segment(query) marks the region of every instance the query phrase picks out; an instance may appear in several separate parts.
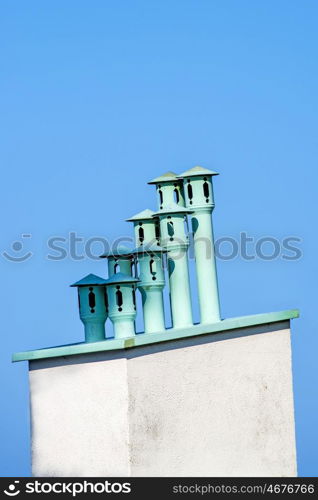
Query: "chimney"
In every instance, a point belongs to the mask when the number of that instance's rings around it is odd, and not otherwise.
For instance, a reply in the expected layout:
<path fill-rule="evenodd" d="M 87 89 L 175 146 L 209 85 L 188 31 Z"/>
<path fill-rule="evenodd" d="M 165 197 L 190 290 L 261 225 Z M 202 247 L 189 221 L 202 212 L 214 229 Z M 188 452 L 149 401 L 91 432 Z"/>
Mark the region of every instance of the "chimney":
<path fill-rule="evenodd" d="M 160 204 L 157 212 L 146 210 L 128 219 L 134 224 L 136 243 L 135 250 L 120 246 L 116 251 L 101 256 L 108 259 L 109 279 L 104 279 L 91 274 L 74 284 L 78 289 L 80 317 L 85 327 L 85 341 L 13 354 L 13 361 L 29 360 L 32 443 L 32 475 L 38 477 L 69 477 L 75 474 L 81 477 L 207 477 L 296 476 L 296 462 L 290 340 L 290 320 L 299 316 L 297 309 L 230 318 L 220 320 L 217 280 L 214 254 L 211 216 L 214 205 L 211 178 L 217 173 L 196 166 L 178 177 L 172 171 L 150 182 L 156 184 Z M 193 325 L 192 318 L 187 251 L 189 246 L 187 220 L 189 214 L 192 223 L 201 316 L 201 324 Z M 162 293 L 165 281 L 162 263 L 163 253 L 167 255 L 173 329 L 165 330 Z M 145 331 L 135 333 L 136 304 L 135 289 L 141 291 Z M 105 338 L 105 322 L 108 315 L 112 322 L 115 338 Z M 139 277 L 133 277 L 136 260 Z"/>
<path fill-rule="evenodd" d="M 163 210 L 166 207 L 172 204 L 176 204 L 181 207 L 184 207 L 185 205 L 182 180 L 178 179 L 177 175 L 173 172 L 170 171 L 148 182 L 148 184 L 154 184 L 156 187 L 158 203 L 159 210 Z"/>
<path fill-rule="evenodd" d="M 214 202 L 212 180 L 212 176 L 217 175 L 217 173 L 199 166 L 193 168 L 182 173 L 179 178 L 183 179 L 186 204 L 187 208 L 192 210 L 191 217 L 192 227 L 194 242 L 195 258 L 201 319 L 201 323 L 213 323 L 220 320 L 220 312 L 216 264 L 215 260 L 213 231 L 211 215 L 214 208 Z"/>
<path fill-rule="evenodd" d="M 107 258 L 108 262 L 108 276 L 110 277 L 120 272 L 129 276 L 133 275 L 134 266 L 135 260 L 134 262 L 134 257 L 133 250 L 128 247 L 122 245 L 117 247 L 116 250 L 106 253 L 100 256 L 100 258 Z"/>
<path fill-rule="evenodd" d="M 185 227 L 185 219 L 187 214 L 192 211 L 176 204 L 165 207 L 153 215 L 158 216 L 160 221 L 161 246 L 168 251 L 167 259 L 168 267 L 169 280 L 172 323 L 174 328 L 181 328 L 193 325 L 189 277 L 187 250 L 189 245 Z"/>
<path fill-rule="evenodd" d="M 144 328 L 144 332 L 147 333 L 159 332 L 165 329 L 164 309 L 163 298 L 163 289 L 165 285 L 165 279 L 163 265 L 163 253 L 167 251 L 160 247 L 160 236 L 159 219 L 155 216 L 152 210 L 147 209 L 126 220 L 134 223 L 135 239 L 137 247 L 134 253 L 139 266 L 139 277 L 140 281 L 138 287 L 142 297 Z"/>
<path fill-rule="evenodd" d="M 139 275 L 140 282 L 138 288 L 142 297 L 144 328 L 144 333 L 148 333 L 159 332 L 165 329 L 163 294 L 163 290 L 165 285 L 165 280 L 162 255 L 166 250 L 157 246 L 144 246 L 136 248 L 136 255 L 139 265 L 140 272 Z"/>
<path fill-rule="evenodd" d="M 127 338 L 135 336 L 136 301 L 135 292 L 136 283 L 140 280 L 120 272 L 115 274 L 108 279 L 104 281 L 107 290 L 108 302 L 108 311 L 109 317 L 113 324 L 115 338 Z"/>
<path fill-rule="evenodd" d="M 92 273 L 70 286 L 78 288 L 78 298 L 80 318 L 84 325 L 85 331 L 85 342 L 95 342 L 105 340 L 105 322 L 107 318 L 107 296 L 105 286 L 106 281 L 104 279 L 93 274 Z"/>
<path fill-rule="evenodd" d="M 125 220 L 128 222 L 133 222 L 134 226 L 134 229 L 136 246 L 149 245 L 156 245 L 160 246 L 160 227 L 158 218 L 153 218 L 154 212 L 149 209 L 145 209 L 145 210 Z"/>

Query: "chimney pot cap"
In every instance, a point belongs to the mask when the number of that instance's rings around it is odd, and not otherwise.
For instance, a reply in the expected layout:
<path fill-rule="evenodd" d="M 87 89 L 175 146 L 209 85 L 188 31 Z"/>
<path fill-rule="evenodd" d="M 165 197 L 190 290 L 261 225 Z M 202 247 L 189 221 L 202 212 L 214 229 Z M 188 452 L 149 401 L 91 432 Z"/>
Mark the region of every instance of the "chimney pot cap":
<path fill-rule="evenodd" d="M 141 281 L 137 278 L 135 278 L 126 274 L 120 272 L 115 274 L 106 280 L 104 284 L 107 286 L 107 285 L 118 284 L 131 283 L 131 284 Z"/>
<path fill-rule="evenodd" d="M 180 206 L 176 204 L 167 205 L 164 209 L 160 210 L 159 211 L 154 213 L 153 217 L 157 217 L 162 215 L 173 214 L 179 214 L 177 213 L 186 214 L 184 215 L 193 213 L 193 210 Z"/>
<path fill-rule="evenodd" d="M 133 255 L 134 250 L 128 247 L 121 245 L 114 249 L 101 255 L 100 256 L 99 258 L 118 257 L 122 257 L 126 256 L 128 257 Z"/>
<path fill-rule="evenodd" d="M 219 175 L 216 171 L 212 171 L 201 166 L 196 166 L 182 173 L 177 176 L 179 178 L 201 176 L 210 176 Z"/>
<path fill-rule="evenodd" d="M 106 280 L 96 275 L 93 274 L 89 274 L 77 282 L 69 286 L 74 287 L 93 286 L 100 286 L 105 285 L 106 281 Z"/>
<path fill-rule="evenodd" d="M 161 253 L 165 253 L 168 251 L 167 249 L 157 245 L 149 245 L 145 244 L 147 245 L 142 245 L 139 247 L 137 247 L 134 251 L 135 254 L 142 254 Z"/>
<path fill-rule="evenodd" d="M 127 219 L 125 220 L 129 222 L 130 222 L 142 220 L 152 220 L 153 218 L 154 211 L 151 210 L 147 208 L 148 209 L 146 209 Z"/>
<path fill-rule="evenodd" d="M 148 184 L 158 184 L 168 182 L 178 181 L 179 180 L 176 173 L 172 172 L 173 171 L 168 171 L 160 176 L 155 178 L 148 182 Z"/>

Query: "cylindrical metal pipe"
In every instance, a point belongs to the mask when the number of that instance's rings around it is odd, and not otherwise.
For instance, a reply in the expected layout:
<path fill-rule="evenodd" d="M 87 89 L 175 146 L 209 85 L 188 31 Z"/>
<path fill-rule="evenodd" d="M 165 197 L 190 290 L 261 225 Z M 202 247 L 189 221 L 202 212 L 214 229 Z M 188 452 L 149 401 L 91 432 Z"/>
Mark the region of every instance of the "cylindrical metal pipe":
<path fill-rule="evenodd" d="M 157 197 L 158 205 L 159 210 L 165 210 L 169 206 L 175 204 L 180 207 L 184 207 L 185 205 L 183 188 L 183 184 L 174 172 L 168 172 L 148 182 L 148 184 L 152 184 L 156 186 Z"/>
<path fill-rule="evenodd" d="M 218 287 L 216 264 L 215 259 L 213 230 L 211 214 L 214 208 L 214 200 L 212 180 L 212 176 L 217 175 L 217 173 L 201 167 L 195 167 L 183 173 L 178 177 L 183 178 L 186 206 L 192 210 L 191 219 L 192 227 L 198 289 L 201 323 L 213 323 L 220 320 L 220 311 Z"/>
<path fill-rule="evenodd" d="M 154 214 L 160 218 L 161 246 L 167 250 L 170 297 L 172 323 L 174 328 L 179 328 L 191 326 L 193 324 L 188 262 L 187 252 L 188 246 L 188 236 L 185 230 L 185 217 L 191 210 L 172 205 Z"/>
<path fill-rule="evenodd" d="M 195 257 L 198 289 L 200 310 L 201 323 L 212 323 L 220 320 L 220 312 L 218 288 L 217 273 L 215 262 L 213 228 L 211 222 L 211 211 L 195 211 L 191 218 L 192 220 L 193 237 Z"/>
<path fill-rule="evenodd" d="M 144 326 L 145 333 L 159 332 L 165 329 L 164 311 L 164 307 L 162 291 L 165 285 L 165 281 L 162 255 L 165 250 L 159 247 L 140 247 L 136 249 L 136 254 L 139 264 L 140 271 L 139 276 L 140 281 L 138 287 L 142 297 L 143 310 Z"/>
<path fill-rule="evenodd" d="M 121 273 L 129 276 L 133 276 L 134 272 L 135 264 L 133 251 L 131 248 L 124 246 L 118 246 L 117 250 L 110 251 L 100 256 L 100 258 L 107 258 L 108 272 L 108 276 L 110 277 L 120 272 Z"/>
<path fill-rule="evenodd" d="M 160 230 L 159 219 L 155 216 L 152 210 L 147 209 L 126 220 L 134 223 L 135 236 L 136 246 L 135 255 L 139 268 L 139 281 L 138 288 L 141 294 L 143 308 L 144 330 L 146 334 L 161 331 L 165 329 L 163 290 L 165 283 L 162 254 L 166 251 L 160 247 Z"/>
<path fill-rule="evenodd" d="M 124 338 L 133 337 L 135 334 L 136 304 L 135 289 L 136 284 L 139 280 L 128 275 L 117 273 L 104 282 L 107 290 L 108 300 L 108 315 L 113 324 L 115 338 Z"/>
<path fill-rule="evenodd" d="M 138 287 L 141 293 L 143 309 L 144 329 L 145 333 L 162 332 L 165 328 L 164 307 L 162 291 L 162 288 L 151 286 L 149 287 L 141 285 Z"/>
<path fill-rule="evenodd" d="M 129 276 L 132 276 L 133 274 L 134 259 L 132 257 L 126 256 L 109 256 L 107 260 L 108 260 L 107 265 L 108 263 L 108 276 L 110 277 L 120 272 Z"/>
<path fill-rule="evenodd" d="M 141 212 L 125 220 L 134 223 L 135 242 L 137 247 L 149 245 L 152 246 L 156 245 L 160 246 L 160 229 L 159 222 L 158 218 L 153 217 L 154 212 L 150 209 L 146 209 Z"/>
<path fill-rule="evenodd" d="M 179 328 L 192 326 L 193 322 L 192 315 L 191 297 L 189 281 L 189 274 L 187 252 L 187 248 L 183 247 L 170 249 L 168 253 L 168 271 L 169 277 L 170 299 L 173 328 Z"/>
<path fill-rule="evenodd" d="M 95 342 L 105 340 L 105 323 L 108 313 L 108 305 L 104 279 L 91 274 L 71 286 L 78 288 L 78 297 L 80 318 L 84 325 L 86 342 Z"/>

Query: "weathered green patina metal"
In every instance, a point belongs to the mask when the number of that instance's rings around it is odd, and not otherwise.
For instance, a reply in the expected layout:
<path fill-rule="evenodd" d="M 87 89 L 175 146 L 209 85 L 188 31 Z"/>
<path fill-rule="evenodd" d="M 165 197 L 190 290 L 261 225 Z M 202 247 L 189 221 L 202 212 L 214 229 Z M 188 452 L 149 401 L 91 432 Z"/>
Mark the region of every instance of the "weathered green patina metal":
<path fill-rule="evenodd" d="M 217 332 L 290 319 L 298 316 L 298 310 L 288 311 L 221 320 L 219 302 L 217 276 L 214 252 L 213 230 L 211 217 L 214 206 L 212 179 L 217 173 L 199 166 L 197 166 L 177 176 L 174 172 L 168 172 L 148 183 L 156 185 L 159 208 L 157 212 L 147 209 L 126 220 L 134 224 L 136 245 L 135 249 L 120 245 L 116 249 L 100 256 L 108 260 L 108 280 L 92 274 L 71 285 L 78 288 L 80 318 L 84 324 L 86 343 L 14 354 L 14 361 L 120 349 Z M 201 320 L 200 324 L 193 325 L 187 250 L 189 243 L 187 215 L 191 217 L 193 234 Z M 165 254 L 167 259 L 172 325 L 172 329 L 165 329 L 165 320 L 163 300 L 163 289 L 165 285 L 165 276 L 163 263 Z M 136 308 L 135 288 L 140 290 L 142 298 L 145 333 L 136 336 L 135 328 Z M 114 339 L 105 339 L 105 322 L 108 315 L 113 324 Z"/>
<path fill-rule="evenodd" d="M 153 245 L 155 244 L 160 245 L 160 230 L 159 219 L 153 216 L 155 212 L 149 209 L 145 209 L 145 210 L 125 220 L 128 222 L 133 222 L 134 226 L 135 240 L 137 246 L 142 245 L 149 244 Z"/>
<path fill-rule="evenodd" d="M 197 166 L 182 173 L 179 177 L 183 179 L 186 204 L 187 207 L 192 210 L 191 219 L 197 279 L 200 310 L 201 323 L 210 323 L 220 320 L 220 312 L 218 286 L 214 247 L 213 229 L 211 216 L 215 205 L 214 200 L 212 180 L 212 176 L 218 175 L 217 173 L 199 166 Z"/>
<path fill-rule="evenodd" d="M 148 184 L 152 184 L 156 185 L 156 189 L 158 201 L 159 210 L 163 209 L 168 205 L 175 203 L 180 206 L 184 206 L 185 204 L 184 200 L 183 185 L 181 180 L 176 176 L 178 175 L 170 171 L 148 182 Z"/>
<path fill-rule="evenodd" d="M 219 321 L 213 324 L 198 324 L 188 328 L 176 329 L 170 329 L 150 334 L 140 334 L 128 339 L 110 339 L 99 342 L 74 344 L 15 353 L 13 356 L 13 362 L 29 360 L 29 361 L 41 359 L 92 353 L 94 352 L 113 351 L 143 346 L 192 337 L 218 333 L 228 331 L 229 333 L 238 329 L 255 326 L 287 321 L 291 319 L 299 317 L 299 311 L 296 309 L 276 312 L 231 318 Z"/>
<path fill-rule="evenodd" d="M 107 290 L 108 302 L 108 313 L 113 325 L 115 338 L 128 338 L 135 335 L 135 326 L 134 322 L 136 317 L 136 304 L 135 289 L 139 279 L 133 277 L 120 272 L 115 274 L 105 281 L 105 286 Z"/>
<path fill-rule="evenodd" d="M 136 254 L 137 260 L 139 264 L 139 279 L 138 288 L 141 293 L 142 299 L 144 325 L 145 333 L 157 332 L 165 329 L 164 307 L 162 291 L 165 285 L 165 280 L 162 255 L 168 251 L 163 248 L 153 245 L 146 245 L 136 248 Z"/>
<path fill-rule="evenodd" d="M 109 278 L 118 272 L 123 273 L 127 275 L 132 276 L 134 272 L 134 250 L 124 245 L 120 245 L 115 249 L 101 255 L 100 258 L 107 258 L 108 268 L 108 272 Z"/>
<path fill-rule="evenodd" d="M 205 168 L 201 166 L 196 166 L 192 168 L 178 175 L 177 174 L 177 178 L 191 177 L 202 176 L 214 176 L 219 175 L 219 173 Z"/>
<path fill-rule="evenodd" d="M 139 275 L 140 281 L 138 286 L 142 299 L 142 308 L 145 332 L 149 333 L 156 331 L 165 329 L 163 291 L 165 284 L 165 280 L 162 255 L 166 250 L 160 247 L 160 231 L 159 218 L 155 216 L 153 211 L 146 209 L 127 220 L 134 223 L 135 240 L 137 247 L 135 251 L 136 262 L 139 267 Z"/>
<path fill-rule="evenodd" d="M 78 292 L 79 308 L 80 318 L 84 325 L 86 342 L 97 342 L 105 339 L 105 322 L 107 318 L 107 298 L 105 286 L 106 280 L 93 274 L 90 274 L 74 284 L 70 287 L 78 287 Z"/>
<path fill-rule="evenodd" d="M 173 326 L 176 328 L 187 327 L 193 324 L 192 315 L 192 309 L 190 289 L 187 251 L 189 243 L 185 225 L 185 216 L 192 211 L 174 204 L 170 204 L 153 215 L 158 216 L 160 220 L 161 246 L 168 250 L 167 260 L 168 268 L 170 294 L 171 314 Z"/>

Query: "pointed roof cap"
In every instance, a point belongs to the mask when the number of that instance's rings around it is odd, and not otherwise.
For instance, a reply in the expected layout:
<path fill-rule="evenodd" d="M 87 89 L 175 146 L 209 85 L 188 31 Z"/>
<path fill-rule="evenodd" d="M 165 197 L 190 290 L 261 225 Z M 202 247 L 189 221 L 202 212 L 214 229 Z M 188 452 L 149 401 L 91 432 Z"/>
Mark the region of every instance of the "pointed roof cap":
<path fill-rule="evenodd" d="M 128 283 L 135 283 L 141 281 L 137 278 L 135 278 L 129 275 L 120 272 L 115 274 L 106 280 L 105 281 L 105 285 L 121 284 Z"/>
<path fill-rule="evenodd" d="M 129 222 L 131 221 L 146 220 L 152 220 L 153 218 L 154 211 L 153 211 L 149 209 L 146 209 L 142 211 L 133 216 L 128 219 L 125 220 Z"/>
<path fill-rule="evenodd" d="M 158 245 L 149 245 L 145 244 L 147 245 L 142 245 L 136 248 L 134 251 L 135 254 L 143 254 L 160 253 L 164 253 L 168 250 Z"/>
<path fill-rule="evenodd" d="M 184 172 L 177 176 L 179 178 L 189 177 L 202 176 L 210 176 L 219 175 L 218 173 L 205 168 L 200 166 L 196 166 Z"/>
<path fill-rule="evenodd" d="M 160 217 L 161 215 L 174 214 L 180 213 L 185 215 L 188 214 L 193 213 L 193 210 L 180 206 L 176 204 L 172 204 L 168 205 L 154 214 L 153 217 Z"/>
<path fill-rule="evenodd" d="M 119 245 L 115 248 L 117 249 L 111 249 L 107 252 L 99 256 L 99 258 L 118 257 L 128 257 L 133 255 L 133 249 L 123 245 Z"/>
<path fill-rule="evenodd" d="M 178 181 L 179 180 L 176 173 L 172 172 L 173 171 L 168 171 L 160 176 L 155 178 L 148 182 L 148 184 L 158 184 L 168 182 Z"/>
<path fill-rule="evenodd" d="M 106 281 L 106 280 L 96 275 L 92 274 L 89 274 L 77 282 L 69 286 L 74 287 L 93 286 L 98 286 L 105 285 Z"/>

